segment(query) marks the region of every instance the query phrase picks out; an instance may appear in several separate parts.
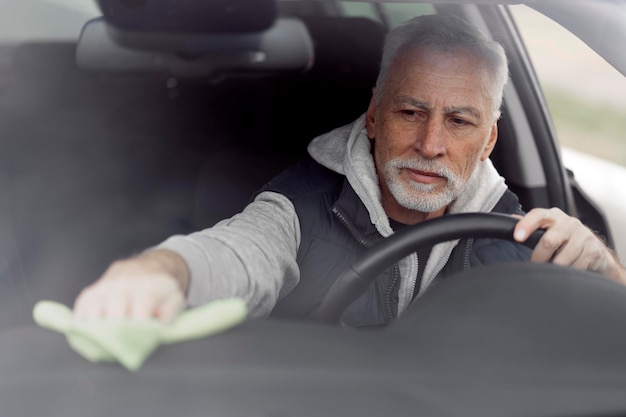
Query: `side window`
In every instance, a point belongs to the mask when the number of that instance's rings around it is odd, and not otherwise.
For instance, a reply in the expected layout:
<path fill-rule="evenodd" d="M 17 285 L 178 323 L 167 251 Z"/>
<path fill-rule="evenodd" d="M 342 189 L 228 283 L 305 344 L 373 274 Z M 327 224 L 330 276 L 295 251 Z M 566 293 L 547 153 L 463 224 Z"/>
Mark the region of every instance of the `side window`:
<path fill-rule="evenodd" d="M 436 11 L 433 5 L 429 4 L 405 3 L 394 3 L 391 2 L 382 4 L 389 23 L 391 27 L 395 27 L 414 16 L 429 14 L 436 14 Z"/>
<path fill-rule="evenodd" d="M 433 5 L 427 4 L 406 3 L 386 2 L 381 2 L 376 5 L 372 3 L 354 2 L 344 0 L 341 4 L 346 15 L 351 16 L 365 17 L 382 22 L 386 23 L 391 27 L 397 26 L 412 17 L 425 14 L 435 14 L 436 12 Z M 377 11 L 377 6 L 380 8 Z"/>
<path fill-rule="evenodd" d="M 345 15 L 355 17 L 363 17 L 367 18 L 381 22 L 380 16 L 377 12 L 374 5 L 370 3 L 356 2 L 346 1 L 348 2 L 341 2 L 341 5 L 345 14 Z"/>
<path fill-rule="evenodd" d="M 525 6 L 513 6 L 512 11 L 542 86 L 561 146 L 561 153 L 564 165 L 573 171 L 577 182 L 596 207 L 600 208 L 609 224 L 617 252 L 622 262 L 626 262 L 626 222 L 623 214 L 626 203 L 626 193 L 622 185 L 626 180 L 626 78 L 600 57 L 585 44 L 561 26 L 537 12 Z"/>
<path fill-rule="evenodd" d="M 512 6 L 511 9 L 536 71 L 549 106 L 561 145 L 564 149 L 564 161 L 568 164 L 568 152 L 572 149 L 626 166 L 626 78 L 611 66 L 585 44 L 568 31 L 553 21 L 539 13 L 525 6 Z"/>

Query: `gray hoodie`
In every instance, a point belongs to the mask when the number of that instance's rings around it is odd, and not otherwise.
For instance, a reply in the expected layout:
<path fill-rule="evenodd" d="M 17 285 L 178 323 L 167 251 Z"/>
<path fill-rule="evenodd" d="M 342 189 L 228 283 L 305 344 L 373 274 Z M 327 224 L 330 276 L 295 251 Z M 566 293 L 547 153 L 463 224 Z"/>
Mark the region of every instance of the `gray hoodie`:
<path fill-rule="evenodd" d="M 214 299 L 237 296 L 242 297 L 247 303 L 251 317 L 263 317 L 269 314 L 279 298 L 286 296 L 299 282 L 299 273 L 296 257 L 300 241 L 300 226 L 293 204 L 283 195 L 272 192 L 262 192 L 240 213 L 209 228 L 186 236 L 173 236 L 156 248 L 174 250 L 186 260 L 191 274 L 191 281 L 187 298 L 189 306 L 196 306 Z M 367 209 L 372 223 L 381 235 L 386 237 L 393 233 L 381 203 L 380 190 L 365 128 L 365 117 L 361 116 L 352 124 L 336 129 L 313 140 L 308 147 L 309 154 L 320 164 L 345 176 Z M 497 172 L 490 160 L 478 164 L 461 195 L 448 208 L 448 213 L 474 212 L 490 212 L 507 189 L 503 179 Z M 413 295 L 413 288 L 419 260 L 414 253 L 399 262 L 401 277 L 398 311 L 399 316 L 407 308 Z M 425 268 L 420 289 L 420 294 L 426 289 L 445 264 L 458 241 L 441 243 L 433 247 Z"/>

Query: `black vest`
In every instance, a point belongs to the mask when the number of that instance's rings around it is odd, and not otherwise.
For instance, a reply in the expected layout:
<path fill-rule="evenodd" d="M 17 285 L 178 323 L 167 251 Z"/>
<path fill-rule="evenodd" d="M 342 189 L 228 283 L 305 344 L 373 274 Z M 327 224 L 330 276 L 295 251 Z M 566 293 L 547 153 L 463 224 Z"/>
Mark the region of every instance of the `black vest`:
<path fill-rule="evenodd" d="M 300 271 L 300 282 L 289 294 L 279 301 L 272 313 L 273 317 L 309 318 L 315 313 L 328 289 L 344 270 L 351 266 L 362 253 L 382 237 L 371 222 L 367 210 L 344 176 L 328 169 L 308 158 L 274 178 L 260 191 L 273 191 L 285 195 L 294 205 L 301 229 L 301 242 L 298 250 L 297 261 Z M 353 327 L 382 325 L 388 323 L 397 317 L 400 276 L 398 265 L 392 265 L 378 277 L 363 295 L 347 308 L 343 317 L 343 322 Z M 476 263 L 470 254 L 474 245 L 474 241 L 465 241 L 458 245 L 442 274 L 447 274 L 470 266 L 458 260 L 469 260 Z M 516 197 L 508 191 L 505 208 L 501 201 L 497 206 L 505 212 L 520 212 Z M 481 248 L 485 247 L 486 242 L 482 242 Z"/>

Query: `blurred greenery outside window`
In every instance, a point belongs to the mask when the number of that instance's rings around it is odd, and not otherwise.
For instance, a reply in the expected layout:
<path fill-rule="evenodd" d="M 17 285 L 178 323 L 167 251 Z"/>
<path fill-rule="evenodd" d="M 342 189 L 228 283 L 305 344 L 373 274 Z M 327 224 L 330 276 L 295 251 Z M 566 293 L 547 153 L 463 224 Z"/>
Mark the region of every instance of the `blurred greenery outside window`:
<path fill-rule="evenodd" d="M 355 2 L 341 2 L 341 6 L 344 12 L 347 16 L 356 17 L 362 17 L 371 19 L 380 22 L 381 20 L 374 7 L 371 3 Z"/>
<path fill-rule="evenodd" d="M 386 2 L 384 3 L 378 3 L 380 10 L 384 15 L 386 20 L 392 28 L 415 16 L 426 14 L 435 14 L 434 6 L 429 4 L 418 4 L 404 3 Z M 359 2 L 358 1 L 352 2 L 347 2 L 341 2 L 344 12 L 349 16 L 362 17 L 366 17 L 374 20 L 381 21 L 380 15 L 376 9 L 376 4 Z"/>
<path fill-rule="evenodd" d="M 562 146 L 571 148 L 626 166 L 626 78 L 575 36 L 555 22 L 528 7 L 522 5 L 510 7 L 525 44 L 547 100 L 553 119 L 559 140 Z"/>

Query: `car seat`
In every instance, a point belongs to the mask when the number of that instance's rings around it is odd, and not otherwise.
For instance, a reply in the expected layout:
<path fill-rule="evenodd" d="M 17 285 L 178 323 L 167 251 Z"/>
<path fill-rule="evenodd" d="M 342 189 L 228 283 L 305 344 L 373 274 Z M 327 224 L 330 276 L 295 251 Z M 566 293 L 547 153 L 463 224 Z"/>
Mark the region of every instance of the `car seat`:
<path fill-rule="evenodd" d="M 228 103 L 219 110 L 233 137 L 232 146 L 208 154 L 198 180 L 192 224 L 198 228 L 206 227 L 241 210 L 249 201 L 254 192 L 275 175 L 306 155 L 306 145 L 317 135 L 351 122 L 367 109 L 377 74 L 386 29 L 379 23 L 363 18 L 339 17 L 302 17 L 314 43 L 314 64 L 307 73 L 273 76 L 250 80 L 238 78 L 226 80 L 215 91 Z"/>

